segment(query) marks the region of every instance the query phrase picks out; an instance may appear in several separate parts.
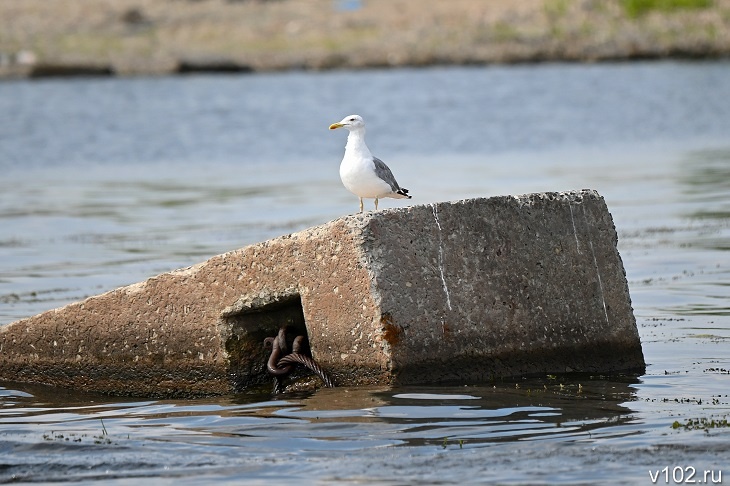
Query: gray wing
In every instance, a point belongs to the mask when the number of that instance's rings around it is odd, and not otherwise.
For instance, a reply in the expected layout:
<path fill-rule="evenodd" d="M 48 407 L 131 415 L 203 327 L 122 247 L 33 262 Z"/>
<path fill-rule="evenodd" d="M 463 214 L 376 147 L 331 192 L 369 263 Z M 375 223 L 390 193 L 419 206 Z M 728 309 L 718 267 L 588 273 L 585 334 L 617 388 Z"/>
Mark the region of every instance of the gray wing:
<path fill-rule="evenodd" d="M 391 171 L 387 165 L 383 161 L 376 157 L 373 157 L 376 175 L 390 185 L 391 189 L 395 193 L 399 192 L 401 189 Z"/>

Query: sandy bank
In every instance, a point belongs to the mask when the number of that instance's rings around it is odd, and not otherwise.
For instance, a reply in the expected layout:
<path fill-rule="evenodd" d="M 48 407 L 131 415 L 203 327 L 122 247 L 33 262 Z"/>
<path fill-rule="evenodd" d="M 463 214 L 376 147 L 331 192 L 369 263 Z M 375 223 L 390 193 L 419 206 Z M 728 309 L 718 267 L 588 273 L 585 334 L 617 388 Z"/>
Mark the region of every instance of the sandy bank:
<path fill-rule="evenodd" d="M 713 58 L 730 56 L 730 0 L 714 0 L 708 8 L 666 10 L 656 9 L 637 15 L 626 9 L 626 0 L 524 0 L 519 2 L 456 0 L 445 2 L 437 0 L 281 0 L 277 1 L 189 0 L 53 0 L 24 0 L 20 2 L 0 2 L 0 75 L 29 75 L 35 70 L 69 66 L 125 75 L 170 73 L 184 70 L 259 71 L 290 69 L 317 69 L 446 64 L 476 64 L 551 61 L 595 61 L 644 58 Z"/>

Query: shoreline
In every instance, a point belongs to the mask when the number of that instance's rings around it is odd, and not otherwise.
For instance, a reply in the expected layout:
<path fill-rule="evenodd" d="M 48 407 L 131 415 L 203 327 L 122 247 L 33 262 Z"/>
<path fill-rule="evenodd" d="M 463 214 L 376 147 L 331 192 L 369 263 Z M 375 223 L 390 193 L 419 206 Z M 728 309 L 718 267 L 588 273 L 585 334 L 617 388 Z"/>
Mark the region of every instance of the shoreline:
<path fill-rule="evenodd" d="M 445 67 L 477 67 L 552 64 L 614 64 L 638 62 L 730 62 L 730 53 L 714 55 L 697 55 L 680 53 L 664 55 L 637 54 L 609 56 L 604 58 L 588 58 L 584 59 L 552 57 L 548 58 L 535 57 L 528 58 L 503 59 L 498 61 L 440 60 L 429 62 L 406 62 L 395 64 L 373 62 L 372 64 L 353 64 L 343 63 L 335 66 L 313 67 L 303 65 L 277 66 L 268 68 L 254 69 L 247 65 L 227 62 L 221 67 L 216 63 L 191 64 L 186 60 L 177 69 L 127 72 L 116 71 L 112 66 L 96 64 L 39 64 L 31 68 L 0 68 L 0 81 L 53 79 L 64 78 L 144 78 L 194 75 L 198 74 L 247 75 L 294 72 L 352 71 L 378 69 L 421 69 Z"/>
<path fill-rule="evenodd" d="M 235 73 L 440 66 L 502 65 L 532 63 L 619 62 L 642 60 L 730 60 L 730 0 L 695 0 L 699 6 L 678 8 L 654 7 L 638 13 L 629 9 L 632 0 L 525 0 L 520 3 L 423 0 L 416 2 L 405 0 L 118 0 L 114 3 L 92 0 L 80 3 L 75 0 L 0 2 L 0 79 L 37 78 L 72 76 L 148 76 L 199 73 Z"/>

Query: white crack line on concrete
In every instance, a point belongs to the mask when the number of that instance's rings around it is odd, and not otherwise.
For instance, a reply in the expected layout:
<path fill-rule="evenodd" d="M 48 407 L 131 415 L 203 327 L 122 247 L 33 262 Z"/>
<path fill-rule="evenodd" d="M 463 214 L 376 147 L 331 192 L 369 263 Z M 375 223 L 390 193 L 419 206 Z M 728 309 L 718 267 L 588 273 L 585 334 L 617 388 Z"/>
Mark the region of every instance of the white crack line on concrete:
<path fill-rule="evenodd" d="M 576 244 L 576 247 L 578 254 L 581 254 L 577 233 L 572 206 L 572 205 L 569 201 L 569 206 L 571 217 L 572 224 L 574 232 L 574 236 Z"/>
<path fill-rule="evenodd" d="M 447 305 L 449 310 L 453 310 L 452 309 L 449 292 L 445 279 L 443 260 L 443 247 L 442 228 L 439 221 L 437 211 L 436 205 L 432 203 L 431 205 L 436 224 L 439 230 L 439 267 L 442 285 L 446 298 Z"/>
<path fill-rule="evenodd" d="M 590 232 L 587 233 L 589 245 L 593 259 L 593 261 L 596 272 L 600 290 L 603 308 L 607 324 L 611 325 L 608 316 L 603 287 L 602 285 L 602 281 L 597 261 L 595 254 L 591 236 L 590 237 Z M 588 223 L 585 214 L 585 208 L 583 208 L 583 214 L 587 225 Z"/>

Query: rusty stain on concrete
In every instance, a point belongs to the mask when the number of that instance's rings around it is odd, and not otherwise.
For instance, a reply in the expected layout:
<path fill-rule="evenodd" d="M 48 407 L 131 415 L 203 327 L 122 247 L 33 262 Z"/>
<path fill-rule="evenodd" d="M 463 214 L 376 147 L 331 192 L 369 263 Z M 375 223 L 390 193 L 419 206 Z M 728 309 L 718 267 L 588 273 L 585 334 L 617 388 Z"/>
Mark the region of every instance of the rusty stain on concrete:
<path fill-rule="evenodd" d="M 645 366 L 613 223 L 603 198 L 593 190 L 483 198 L 416 206 L 346 216 L 323 225 L 219 255 L 194 266 L 162 275 L 0 327 L 0 378 L 121 394 L 151 396 L 189 396 L 228 393 L 271 381 L 265 371 L 264 337 L 273 336 L 282 324 L 307 336 L 313 357 L 342 385 L 478 381 L 530 373 L 642 371 Z"/>
<path fill-rule="evenodd" d="M 383 326 L 383 339 L 391 346 L 396 346 L 400 344 L 402 337 L 404 333 L 402 328 L 394 323 L 393 319 L 390 313 L 387 312 L 382 314 L 381 318 L 381 322 Z"/>

